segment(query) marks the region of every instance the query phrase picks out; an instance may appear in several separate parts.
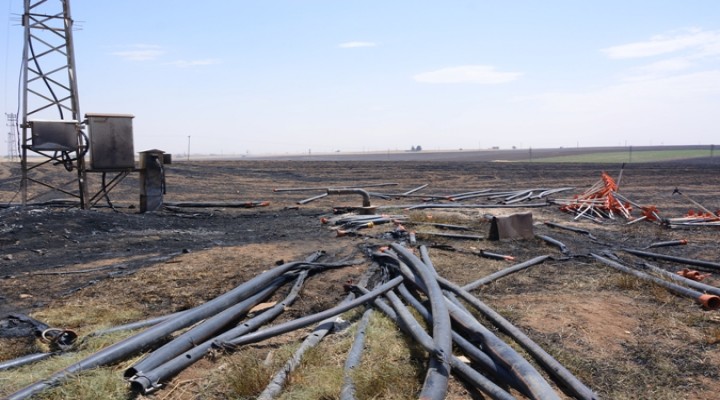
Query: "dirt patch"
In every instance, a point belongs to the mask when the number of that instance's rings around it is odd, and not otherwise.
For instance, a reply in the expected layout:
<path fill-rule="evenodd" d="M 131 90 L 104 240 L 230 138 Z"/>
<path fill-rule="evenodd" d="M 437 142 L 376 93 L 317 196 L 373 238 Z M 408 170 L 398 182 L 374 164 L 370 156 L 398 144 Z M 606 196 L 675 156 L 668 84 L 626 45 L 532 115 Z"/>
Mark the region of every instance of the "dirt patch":
<path fill-rule="evenodd" d="M 498 308 L 510 313 L 516 312 L 522 315 L 514 321 L 517 325 L 534 330 L 546 335 L 551 334 L 557 335 L 561 345 L 572 351 L 585 351 L 590 348 L 599 353 L 605 351 L 610 354 L 622 351 L 624 343 L 628 342 L 639 324 L 635 317 L 639 312 L 637 302 L 632 298 L 616 293 L 601 293 L 593 292 L 583 296 L 570 295 L 560 293 L 522 296 L 522 304 L 518 306 L 517 301 L 501 300 L 494 302 Z M 514 307 L 520 307 L 522 311 L 515 311 Z"/>

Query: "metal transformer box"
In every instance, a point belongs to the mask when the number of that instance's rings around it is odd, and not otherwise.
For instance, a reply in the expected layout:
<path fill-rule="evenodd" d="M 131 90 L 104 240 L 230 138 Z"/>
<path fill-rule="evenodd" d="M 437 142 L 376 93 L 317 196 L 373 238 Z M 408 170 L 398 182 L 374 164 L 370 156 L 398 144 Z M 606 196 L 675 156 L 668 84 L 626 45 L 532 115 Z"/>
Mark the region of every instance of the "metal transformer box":
<path fill-rule="evenodd" d="M 85 115 L 89 129 L 90 155 L 91 170 L 116 170 L 131 169 L 135 167 L 135 161 L 132 124 L 133 115 L 89 113 Z"/>
<path fill-rule="evenodd" d="M 73 120 L 36 120 L 30 122 L 32 133 L 32 142 L 31 149 L 34 151 L 76 151 L 78 147 L 78 122 Z"/>
<path fill-rule="evenodd" d="M 143 213 L 150 211 L 155 211 L 161 209 L 163 204 L 163 196 L 165 193 L 165 175 L 164 170 L 165 152 L 157 149 L 153 149 L 140 152 L 140 159 L 139 163 L 140 175 L 140 212 Z"/>

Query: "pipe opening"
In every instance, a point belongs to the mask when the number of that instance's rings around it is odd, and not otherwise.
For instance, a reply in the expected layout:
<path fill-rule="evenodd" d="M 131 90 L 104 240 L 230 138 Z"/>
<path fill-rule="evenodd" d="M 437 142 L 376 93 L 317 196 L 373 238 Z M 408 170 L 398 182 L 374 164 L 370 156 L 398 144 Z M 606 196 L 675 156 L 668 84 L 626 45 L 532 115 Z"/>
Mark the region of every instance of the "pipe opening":
<path fill-rule="evenodd" d="M 702 305 L 707 309 L 711 310 L 715 310 L 720 309 L 720 297 L 713 295 L 703 294 L 705 295 L 700 296 L 699 299 Z"/>
<path fill-rule="evenodd" d="M 132 392 L 137 393 L 145 394 L 149 393 L 150 390 L 146 389 L 146 387 L 141 383 L 135 380 L 134 380 L 130 382 L 130 388 Z"/>

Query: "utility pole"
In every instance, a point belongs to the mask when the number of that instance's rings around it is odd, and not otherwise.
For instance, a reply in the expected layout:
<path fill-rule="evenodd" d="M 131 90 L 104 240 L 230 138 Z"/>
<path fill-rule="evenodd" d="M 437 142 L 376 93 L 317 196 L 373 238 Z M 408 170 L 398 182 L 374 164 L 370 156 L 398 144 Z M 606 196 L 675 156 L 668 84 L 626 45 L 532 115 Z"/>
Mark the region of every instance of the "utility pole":
<path fill-rule="evenodd" d="M 8 132 L 7 143 L 7 160 L 13 162 L 18 158 L 17 145 L 17 114 L 11 113 L 5 113 L 7 121 L 6 124 L 9 128 Z"/>
<path fill-rule="evenodd" d="M 190 161 L 190 141 L 191 137 L 189 134 L 187 138 L 188 138 L 187 155 L 187 161 Z"/>

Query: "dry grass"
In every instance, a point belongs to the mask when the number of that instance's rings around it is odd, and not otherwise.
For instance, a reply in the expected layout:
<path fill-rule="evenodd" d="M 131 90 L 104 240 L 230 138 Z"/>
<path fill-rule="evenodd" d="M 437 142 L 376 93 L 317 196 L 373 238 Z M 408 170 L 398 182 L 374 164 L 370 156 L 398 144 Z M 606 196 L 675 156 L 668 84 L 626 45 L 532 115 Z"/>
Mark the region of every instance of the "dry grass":
<path fill-rule="evenodd" d="M 353 373 L 358 398 L 407 399 L 415 398 L 422 379 L 425 354 L 406 340 L 393 323 L 378 313 L 374 313 L 367 331 L 366 345 L 361 364 Z M 228 398 L 242 400 L 255 398 L 265 387 L 277 370 L 283 366 L 299 345 L 299 341 L 276 348 L 248 346 L 233 355 L 219 359 L 220 366 L 213 371 L 210 378 L 213 383 L 209 398 Z M 345 357 L 354 339 L 355 326 L 347 330 L 329 335 L 317 347 L 306 352 L 299 367 L 289 375 L 289 384 L 279 399 L 337 399 L 342 386 Z M 346 314 L 346 319 L 354 319 L 359 315 L 358 311 Z"/>
<path fill-rule="evenodd" d="M 48 377 L 54 373 L 67 367 L 110 345 L 130 336 L 133 332 L 119 332 L 89 339 L 81 344 L 79 351 L 56 356 L 37 363 L 6 371 L 0 371 L 0 396 L 8 395 L 34 382 Z M 121 371 L 138 359 L 134 358 L 118 365 L 106 368 L 100 368 L 84 372 L 70 379 L 67 383 L 43 393 L 42 398 L 55 400 L 66 399 L 88 399 L 97 398 L 118 399 L 127 397 L 127 385 L 123 378 Z"/>

